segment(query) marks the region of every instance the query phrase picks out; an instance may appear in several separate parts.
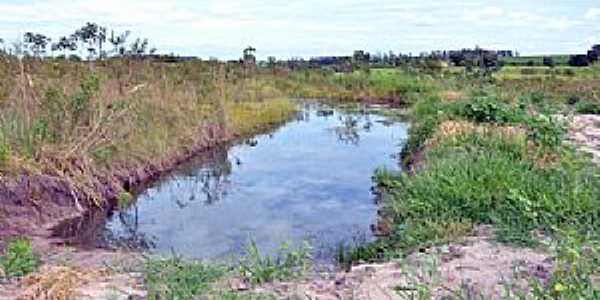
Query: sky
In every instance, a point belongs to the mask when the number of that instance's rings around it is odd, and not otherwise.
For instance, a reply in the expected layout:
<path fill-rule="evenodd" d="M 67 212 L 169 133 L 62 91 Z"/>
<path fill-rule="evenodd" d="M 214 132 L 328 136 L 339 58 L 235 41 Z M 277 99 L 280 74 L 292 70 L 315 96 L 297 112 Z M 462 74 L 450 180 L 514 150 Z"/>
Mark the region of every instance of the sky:
<path fill-rule="evenodd" d="M 390 51 L 415 54 L 426 51 L 480 46 L 486 48 L 518 50 L 522 55 L 539 54 L 584 53 L 593 43 L 600 43 L 600 0 L 522 0 L 488 1 L 476 0 L 466 1 L 380 0 L 376 1 L 354 0 L 170 0 L 0 0 L 0 37 L 10 43 L 17 40 L 23 32 L 31 31 L 43 33 L 55 39 L 62 35 L 68 35 L 89 20 L 119 31 L 132 30 L 132 37 L 147 37 L 159 53 L 170 53 L 227 59 L 239 58 L 244 47 L 251 45 L 257 49 L 257 56 L 262 59 L 271 56 L 282 58 L 328 55 L 351 55 L 354 49 L 363 49 L 373 53 Z"/>

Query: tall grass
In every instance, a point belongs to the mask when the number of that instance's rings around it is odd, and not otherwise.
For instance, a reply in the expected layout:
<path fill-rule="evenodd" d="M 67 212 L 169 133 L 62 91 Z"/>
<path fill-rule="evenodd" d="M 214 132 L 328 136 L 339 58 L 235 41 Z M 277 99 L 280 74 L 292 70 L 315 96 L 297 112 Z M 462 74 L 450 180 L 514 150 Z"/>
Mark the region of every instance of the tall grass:
<path fill-rule="evenodd" d="M 94 177 L 109 176 L 113 171 L 134 168 L 149 162 L 158 162 L 201 145 L 255 132 L 286 120 L 295 112 L 295 105 L 286 99 L 287 92 L 276 88 L 270 82 L 256 80 L 261 75 L 248 73 L 241 68 L 216 63 L 194 62 L 171 64 L 148 61 L 114 59 L 98 62 L 92 71 L 80 62 L 24 60 L 22 71 L 19 60 L 4 57 L 0 62 L 0 73 L 4 74 L 0 81 L 0 172 L 11 173 L 24 171 L 34 174 L 42 173 L 63 178 L 79 190 L 94 198 Z"/>

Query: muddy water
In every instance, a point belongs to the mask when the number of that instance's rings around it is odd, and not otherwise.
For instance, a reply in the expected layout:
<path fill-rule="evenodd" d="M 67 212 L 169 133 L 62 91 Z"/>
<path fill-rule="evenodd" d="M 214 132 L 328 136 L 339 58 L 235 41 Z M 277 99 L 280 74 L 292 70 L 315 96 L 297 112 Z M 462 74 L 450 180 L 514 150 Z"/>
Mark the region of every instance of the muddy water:
<path fill-rule="evenodd" d="M 67 238 L 73 243 L 98 246 L 146 248 L 154 252 L 167 253 L 172 251 L 185 256 L 197 258 L 216 258 L 239 254 L 251 237 L 261 250 L 273 254 L 283 242 L 295 244 L 308 239 L 317 250 L 316 256 L 329 256 L 340 243 L 358 243 L 372 239 L 370 227 L 376 220 L 377 206 L 371 191 L 373 171 L 379 167 L 398 170 L 397 153 L 406 134 L 406 124 L 391 121 L 373 111 L 364 109 L 351 113 L 316 104 L 305 104 L 297 118 L 274 132 L 259 136 L 240 144 L 215 150 L 184 166 L 138 194 L 134 203 L 129 207 L 105 216 L 88 216 L 84 219 L 74 220 L 57 228 L 57 234 Z"/>

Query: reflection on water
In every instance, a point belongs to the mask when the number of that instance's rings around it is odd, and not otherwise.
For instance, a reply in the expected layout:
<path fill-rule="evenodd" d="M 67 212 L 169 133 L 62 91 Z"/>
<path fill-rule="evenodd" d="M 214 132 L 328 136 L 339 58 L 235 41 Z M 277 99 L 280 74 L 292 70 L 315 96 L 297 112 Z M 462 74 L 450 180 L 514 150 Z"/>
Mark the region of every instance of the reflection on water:
<path fill-rule="evenodd" d="M 328 107 L 313 104 L 305 106 L 296 119 L 273 133 L 256 137 L 232 147 L 215 149 L 182 167 L 140 193 L 132 207 L 106 214 L 90 215 L 65 223 L 55 229 L 57 235 L 68 239 L 71 243 L 96 247 L 128 247 L 163 252 L 174 251 L 182 255 L 199 258 L 221 257 L 238 254 L 251 236 L 262 250 L 272 253 L 284 242 L 310 239 L 318 250 L 316 255 L 329 256 L 340 242 L 355 240 L 366 241 L 372 239 L 370 227 L 375 221 L 377 208 L 370 193 L 372 172 L 378 167 L 397 168 L 397 162 L 392 158 L 406 134 L 405 124 L 386 122 L 386 118 L 368 112 L 346 113 Z"/>

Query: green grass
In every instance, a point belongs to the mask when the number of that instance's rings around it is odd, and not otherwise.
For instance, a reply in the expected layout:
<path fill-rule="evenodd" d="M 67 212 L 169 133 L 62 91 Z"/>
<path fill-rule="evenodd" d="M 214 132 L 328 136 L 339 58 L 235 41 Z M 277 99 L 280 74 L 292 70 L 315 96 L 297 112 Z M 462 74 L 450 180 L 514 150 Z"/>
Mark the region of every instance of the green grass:
<path fill-rule="evenodd" d="M 186 261 L 178 257 L 163 259 L 152 259 L 148 260 L 144 269 L 145 281 L 147 287 L 149 299 L 159 300 L 160 299 L 194 299 L 201 296 L 209 295 L 213 290 L 213 284 L 215 283 L 225 275 L 225 269 L 218 266 L 192 261 Z"/>
<path fill-rule="evenodd" d="M 278 254 L 274 256 L 264 255 L 261 254 L 254 240 L 251 240 L 246 247 L 246 254 L 240 263 L 239 269 L 240 275 L 252 284 L 261 284 L 278 280 L 282 280 L 298 278 L 307 272 L 311 261 L 310 253 L 311 249 L 307 242 L 298 248 L 293 248 L 287 245 L 282 246 Z"/>
<path fill-rule="evenodd" d="M 475 89 L 468 98 L 447 102 L 433 96 L 420 99 L 413 107 L 409 138 L 402 153 L 409 159 L 420 152 L 417 169 L 412 173 L 392 174 L 379 170 L 374 177 L 386 194 L 384 201 L 384 216 L 394 223 L 391 235 L 378 243 L 378 247 L 392 256 L 403 256 L 418 248 L 453 241 L 466 234 L 477 224 L 492 224 L 498 241 L 518 246 L 538 246 L 541 232 L 558 244 L 556 263 L 558 267 L 552 277 L 553 288 L 533 284 L 531 292 L 538 299 L 584 299 L 597 297 L 600 288 L 591 284 L 598 268 L 598 243 L 600 236 L 600 169 L 592 164 L 588 158 L 562 143 L 566 130 L 566 124 L 550 116 L 565 109 L 565 105 L 555 101 L 561 95 L 520 90 L 516 97 L 506 98 L 504 94 L 495 94 L 496 89 Z M 468 121 L 471 129 L 461 132 L 439 132 L 439 125 L 449 120 Z"/>
<path fill-rule="evenodd" d="M 149 258 L 146 262 L 143 271 L 149 299 L 179 299 L 183 300 L 192 299 L 223 299 L 256 300 L 275 299 L 267 294 L 256 294 L 251 291 L 243 293 L 232 291 L 223 283 L 228 278 L 239 276 L 243 280 L 254 285 L 259 285 L 280 280 L 291 280 L 296 279 L 305 274 L 309 269 L 311 260 L 310 255 L 310 247 L 307 243 L 295 249 L 284 244 L 276 256 L 269 256 L 260 254 L 255 242 L 251 241 L 248 245 L 246 254 L 239 263 L 233 266 L 219 265 L 213 262 L 204 262 L 189 260 L 176 256 L 165 258 Z"/>
<path fill-rule="evenodd" d="M 22 277 L 36 270 L 39 264 L 39 258 L 33 252 L 30 240 L 21 238 L 20 239 L 16 239 L 8 243 L 4 251 L 3 255 L 0 256 L 0 268 L 4 273 L 4 275 L 10 278 L 13 277 Z"/>

